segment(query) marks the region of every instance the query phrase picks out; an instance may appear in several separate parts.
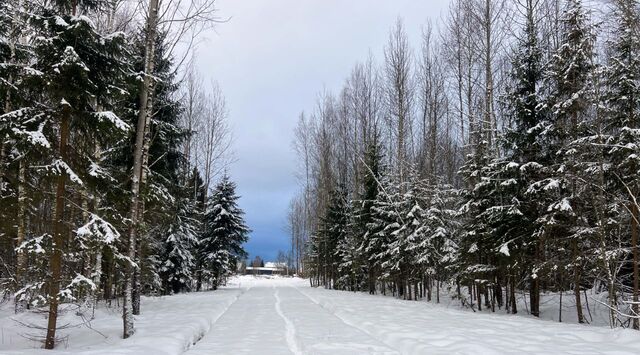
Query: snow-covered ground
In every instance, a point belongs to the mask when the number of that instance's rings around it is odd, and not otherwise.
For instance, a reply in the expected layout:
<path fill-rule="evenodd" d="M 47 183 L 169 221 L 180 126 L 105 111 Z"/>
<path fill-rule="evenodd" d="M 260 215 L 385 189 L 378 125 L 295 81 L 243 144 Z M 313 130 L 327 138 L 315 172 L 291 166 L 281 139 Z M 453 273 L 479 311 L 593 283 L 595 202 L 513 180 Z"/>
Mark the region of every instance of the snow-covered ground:
<path fill-rule="evenodd" d="M 44 316 L 31 313 L 13 315 L 10 304 L 0 308 L 0 354 L 156 354 L 160 355 L 249 354 L 490 354 L 562 354 L 640 354 L 640 333 L 630 330 L 563 324 L 516 315 L 476 313 L 422 302 L 403 301 L 386 297 L 310 288 L 306 280 L 291 278 L 258 278 L 243 276 L 235 279 L 226 287 L 218 291 L 143 299 L 143 315 L 136 318 L 137 333 L 131 339 L 121 340 L 121 319 L 117 309 L 98 309 L 90 326 L 70 327 L 60 332 L 65 339 L 54 352 L 36 349 L 41 345 L 27 338 L 42 332 L 22 325 L 28 323 L 44 324 Z M 60 324 L 80 324 L 83 319 L 71 311 L 64 315 Z"/>

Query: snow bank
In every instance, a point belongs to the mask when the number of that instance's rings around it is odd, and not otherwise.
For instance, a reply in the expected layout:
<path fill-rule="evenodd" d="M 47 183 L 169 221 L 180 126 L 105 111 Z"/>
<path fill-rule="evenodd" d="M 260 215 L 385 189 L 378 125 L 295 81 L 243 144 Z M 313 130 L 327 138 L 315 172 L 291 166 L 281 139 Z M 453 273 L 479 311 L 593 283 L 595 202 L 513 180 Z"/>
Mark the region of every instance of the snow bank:
<path fill-rule="evenodd" d="M 244 291 L 236 288 L 228 288 L 212 292 L 203 292 L 162 297 L 145 297 L 142 301 L 142 315 L 136 317 L 136 334 L 128 339 L 122 339 L 122 321 L 120 307 L 96 309 L 95 319 L 85 326 L 83 320 L 74 310 L 66 306 L 67 310 L 59 319 L 59 326 L 69 325 L 73 326 L 58 331 L 59 342 L 54 351 L 40 349 L 42 344 L 36 340 L 29 340 L 35 337 L 42 337 L 43 330 L 28 328 L 29 324 L 43 326 L 46 321 L 46 314 L 26 312 L 14 316 L 12 304 L 5 304 L 0 310 L 0 355 L 51 354 L 117 355 L 138 354 L 169 355 L 182 354 L 210 330 L 211 326 Z"/>
<path fill-rule="evenodd" d="M 640 334 L 634 330 L 583 326 L 547 321 L 516 315 L 473 313 L 426 303 L 397 300 L 393 298 L 319 289 L 301 288 L 300 291 L 316 303 L 346 323 L 371 335 L 389 347 L 398 350 L 403 354 L 554 354 L 566 353 L 587 354 L 640 354 Z"/>

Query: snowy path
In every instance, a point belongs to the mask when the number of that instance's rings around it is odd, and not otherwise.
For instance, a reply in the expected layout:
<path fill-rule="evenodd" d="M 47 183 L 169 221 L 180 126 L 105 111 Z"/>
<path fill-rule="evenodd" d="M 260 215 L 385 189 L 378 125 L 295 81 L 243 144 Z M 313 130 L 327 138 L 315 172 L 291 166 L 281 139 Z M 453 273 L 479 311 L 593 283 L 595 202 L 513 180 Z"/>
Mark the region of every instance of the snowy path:
<path fill-rule="evenodd" d="M 283 287 L 279 291 L 283 300 L 282 305 L 284 312 L 295 326 L 297 338 L 305 354 L 400 354 L 375 338 L 351 325 L 346 323 L 332 313 L 315 303 L 309 298 L 295 288 L 289 287 Z"/>
<path fill-rule="evenodd" d="M 366 333 L 344 322 L 327 310 L 321 307 L 295 288 L 287 285 L 267 285 L 251 287 L 239 297 L 219 319 L 202 339 L 185 354 L 190 355 L 229 354 L 314 354 L 352 355 L 357 354 L 399 354 Z"/>
<path fill-rule="evenodd" d="M 33 348 L 39 345 L 24 339 L 29 330 L 18 328 L 10 315 L 4 316 L 0 308 L 0 355 L 34 354 L 133 355 L 140 354 L 175 355 L 296 354 L 324 355 L 397 354 L 640 354 L 640 333 L 630 330 L 563 324 L 535 319 L 522 315 L 482 314 L 420 302 L 402 301 L 386 297 L 310 288 L 307 281 L 298 279 L 239 277 L 219 291 L 143 299 L 143 316 L 136 317 L 136 335 L 129 339 L 121 339 L 121 318 L 116 309 L 99 309 L 91 329 L 82 326 L 65 330 L 67 341 L 52 352 Z M 26 314 L 20 321 L 34 321 L 42 315 Z M 70 311 L 63 319 L 70 323 L 77 322 Z"/>
<path fill-rule="evenodd" d="M 213 354 L 249 354 L 253 353 L 276 354 L 286 354 L 291 353 L 285 337 L 285 323 L 279 316 L 274 305 L 276 301 L 273 288 L 269 287 L 254 287 L 242 294 L 239 298 L 218 320 L 211 329 L 192 349 L 187 352 L 188 355 Z"/>
<path fill-rule="evenodd" d="M 233 304 L 212 328 L 186 355 L 225 354 L 335 354 L 339 355 L 374 354 L 640 354 L 640 333 L 629 330 L 582 326 L 544 321 L 520 315 L 512 316 L 501 314 L 477 314 L 421 302 L 409 302 L 386 297 L 310 288 L 302 280 L 259 280 Z"/>

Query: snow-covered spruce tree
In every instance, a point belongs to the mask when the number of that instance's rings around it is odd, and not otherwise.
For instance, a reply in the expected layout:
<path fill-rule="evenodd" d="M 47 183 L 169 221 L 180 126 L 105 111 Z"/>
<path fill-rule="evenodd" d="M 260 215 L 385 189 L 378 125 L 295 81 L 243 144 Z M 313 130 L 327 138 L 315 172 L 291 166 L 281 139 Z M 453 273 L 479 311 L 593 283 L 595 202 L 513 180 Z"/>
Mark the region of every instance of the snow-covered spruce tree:
<path fill-rule="evenodd" d="M 472 190 L 467 192 L 466 202 L 462 210 L 468 219 L 466 223 L 472 223 L 467 226 L 460 242 L 460 276 L 464 279 L 473 280 L 475 284 L 475 295 L 471 293 L 471 300 L 475 297 L 478 301 L 477 306 L 480 310 L 482 306 L 482 299 L 484 295 L 484 305 L 495 312 L 496 305 L 501 308 L 504 303 L 503 285 L 513 271 L 513 267 L 519 263 L 517 256 L 522 249 L 519 225 L 522 213 L 519 209 L 520 204 L 516 197 L 514 188 L 517 183 L 513 176 L 517 176 L 519 164 L 508 162 L 503 158 L 494 158 L 479 166 L 479 170 L 470 171 L 461 170 L 470 176 L 469 182 L 480 176 Z"/>
<path fill-rule="evenodd" d="M 239 197 L 235 193 L 236 184 L 230 180 L 229 176 L 225 174 L 215 188 L 208 200 L 204 220 L 204 230 L 199 239 L 198 257 L 199 261 L 198 280 L 198 290 L 204 283 L 214 289 L 225 282 L 226 278 L 236 271 L 237 263 L 248 256 L 242 245 L 248 240 L 249 229 L 246 225 L 243 217 L 244 213 L 238 206 L 237 201 Z"/>
<path fill-rule="evenodd" d="M 194 284 L 195 279 L 194 274 L 196 263 L 195 253 L 198 241 L 199 225 L 198 215 L 193 211 L 198 211 L 194 201 L 187 193 L 186 196 L 179 196 L 175 204 L 171 220 L 163 233 L 165 237 L 159 272 L 163 283 L 163 293 L 177 293 L 191 290 Z M 186 187 L 185 192 L 192 191 Z"/>
<path fill-rule="evenodd" d="M 500 193 L 501 216 L 495 220 L 496 231 L 499 236 L 508 235 L 511 241 L 504 250 L 513 255 L 505 273 L 508 289 L 507 302 L 512 313 L 516 313 L 515 290 L 522 274 L 528 280 L 530 297 L 530 313 L 535 316 L 539 316 L 540 295 L 540 281 L 543 274 L 539 271 L 543 264 L 544 242 L 543 233 L 537 233 L 536 226 L 537 218 L 547 207 L 539 202 L 536 188 L 529 191 L 530 184 L 540 180 L 551 160 L 551 153 L 544 144 L 545 132 L 547 125 L 541 105 L 540 90 L 543 72 L 541 60 L 542 54 L 539 45 L 536 12 L 536 3 L 532 0 L 527 0 L 523 7 L 525 23 L 519 38 L 512 63 L 511 80 L 504 102 L 508 116 L 514 124 L 505 132 L 503 141 L 505 153 L 505 157 L 496 163 Z"/>
<path fill-rule="evenodd" d="M 343 186 L 337 186 L 330 192 L 328 205 L 324 215 L 319 222 L 318 228 L 315 234 L 319 244 L 319 255 L 321 278 L 325 288 L 333 288 L 337 287 L 336 282 L 338 275 L 338 266 L 340 262 L 338 251 L 338 246 L 346 241 L 349 225 L 349 212 L 347 200 L 347 192 Z"/>
<path fill-rule="evenodd" d="M 322 267 L 321 260 L 322 244 L 317 233 L 312 233 L 309 237 L 306 247 L 306 251 L 307 258 L 305 268 L 310 279 L 310 283 L 312 287 L 316 287 L 320 286 L 322 282 L 321 277 L 321 271 Z"/>
<path fill-rule="evenodd" d="M 531 223 L 521 210 L 521 186 L 518 180 L 520 176 L 520 165 L 505 158 L 496 158 L 487 166 L 487 183 L 485 191 L 491 204 L 477 216 L 485 221 L 489 237 L 484 244 L 487 259 L 486 263 L 495 267 L 495 271 L 488 278 L 488 290 L 485 290 L 485 304 L 495 311 L 496 305 L 500 308 L 506 303 L 510 306 L 509 311 L 516 313 L 515 294 L 515 286 L 520 280 L 516 281 L 516 275 L 518 279 L 522 270 L 518 269 L 525 264 L 525 260 L 533 260 L 526 257 L 525 243 L 530 237 L 522 226 L 523 221 Z M 505 285 L 509 288 L 506 302 L 502 291 Z"/>
<path fill-rule="evenodd" d="M 397 177 L 384 176 L 381 180 L 380 190 L 372 207 L 372 223 L 370 223 L 370 229 L 372 233 L 368 241 L 367 249 L 374 266 L 381 272 L 377 279 L 382 283 L 381 287 L 384 294 L 388 286 L 394 295 L 398 292 L 399 297 L 404 297 L 403 277 L 407 271 L 405 262 L 408 255 L 405 235 L 397 235 L 404 224 L 404 217 L 402 209 L 402 198 L 401 187 Z M 392 245 L 399 245 L 403 249 L 392 250 Z"/>
<path fill-rule="evenodd" d="M 95 146 L 106 148 L 111 146 L 130 128 L 116 114 L 108 110 L 120 94 L 127 67 L 124 36 L 118 34 L 105 36 L 98 34 L 90 18 L 86 16 L 75 16 L 79 6 L 87 13 L 97 6 L 97 2 L 84 1 L 80 4 L 61 2 L 45 6 L 36 6 L 29 20 L 34 33 L 31 65 L 28 69 L 29 76 L 21 79 L 21 104 L 2 116 L 3 132 L 9 132 L 9 139 L 16 146 L 14 159 L 29 159 L 32 172 L 36 172 L 41 187 L 53 189 L 53 200 L 47 195 L 40 197 L 54 206 L 53 224 L 28 232 L 34 237 L 27 237 L 18 249 L 18 253 L 30 250 L 44 250 L 48 260 L 47 266 L 49 270 L 43 301 L 49 303 L 49 314 L 45 347 L 50 349 L 54 347 L 59 302 L 74 299 L 78 294 L 74 290 L 83 285 L 94 288 L 88 277 L 79 271 L 84 269 L 90 275 L 92 267 L 83 268 L 78 266 L 89 262 L 84 241 L 91 239 L 99 244 L 113 243 L 117 234 L 106 220 L 85 210 L 81 215 L 88 220 L 71 219 L 67 201 L 80 200 L 95 193 L 110 179 L 109 171 L 101 165 Z M 69 243 L 68 224 L 76 224 L 84 227 L 76 231 L 73 243 Z M 69 279 L 73 279 L 66 287 L 62 287 Z M 22 289 L 35 289 L 27 285 Z M 74 272 L 66 268 L 72 265 Z"/>
<path fill-rule="evenodd" d="M 16 142 L 12 141 L 10 134 L 11 121 L 6 117 L 0 120 L 0 230 L 9 232 L 0 237 L 0 256 L 2 260 L 4 272 L 0 272 L 0 287 L 5 290 L 0 297 L 8 297 L 10 293 L 20 289 L 24 283 L 25 277 L 23 270 L 25 263 L 24 253 L 14 254 L 15 245 L 23 242 L 25 238 L 25 215 L 27 214 L 26 199 L 27 162 L 23 154 L 20 158 L 12 154 L 20 150 L 15 149 Z M 20 10 L 19 3 L 5 1 L 0 4 L 0 116 L 8 113 L 17 108 L 25 106 L 23 98 L 19 93 L 25 81 L 31 74 L 30 68 L 27 64 L 30 46 L 20 39 L 31 29 L 28 23 L 28 16 Z"/>
<path fill-rule="evenodd" d="M 613 240 L 621 240 L 628 241 L 631 248 L 632 272 L 632 314 L 639 314 L 640 275 L 638 270 L 640 259 L 638 248 L 638 221 L 640 217 L 637 202 L 633 200 L 640 192 L 638 177 L 640 173 L 640 35 L 638 27 L 640 20 L 640 4 L 635 0 L 615 0 L 613 4 L 612 16 L 614 24 L 612 38 L 608 44 L 610 57 L 604 71 L 604 91 L 602 96 L 605 109 L 603 130 L 606 135 L 605 155 L 606 165 L 610 167 L 604 174 L 609 186 L 605 187 L 610 194 L 606 197 L 609 202 L 605 213 L 608 220 L 607 226 L 630 226 L 608 231 Z M 616 305 L 617 292 L 615 282 L 616 269 L 615 259 L 626 258 L 622 248 L 614 249 L 615 244 L 607 247 L 612 250 L 603 250 L 601 257 L 609 274 L 610 286 L 609 295 L 612 308 Z M 636 316 L 633 320 L 633 329 L 640 329 L 640 321 Z M 614 244 L 607 243 L 607 239 L 603 239 L 603 244 Z"/>
<path fill-rule="evenodd" d="M 432 300 L 434 282 L 436 286 L 435 294 L 436 302 L 440 303 L 440 284 L 452 280 L 457 281 L 456 264 L 458 257 L 458 236 L 460 232 L 460 224 L 457 220 L 459 216 L 458 191 L 445 184 L 437 183 L 433 184 L 425 184 L 420 191 L 426 208 L 422 214 L 423 220 L 423 228 L 420 239 L 416 248 L 420 251 L 416 255 L 415 265 L 422 270 L 423 295 L 428 301 Z M 460 289 L 458 286 L 458 294 Z"/>
<path fill-rule="evenodd" d="M 397 223 L 401 226 L 391 233 L 395 238 L 390 246 L 389 253 L 389 260 L 395 269 L 399 270 L 400 287 L 404 288 L 401 293 L 405 299 L 417 299 L 419 294 L 418 285 L 424 278 L 426 270 L 418 265 L 418 261 L 426 252 L 421 248 L 422 242 L 425 238 L 424 213 L 425 198 L 424 182 L 419 179 L 415 168 L 409 170 L 407 187 L 401 197 L 399 206 L 401 219 Z"/>
<path fill-rule="evenodd" d="M 335 255 L 337 258 L 337 268 L 336 287 L 343 290 L 358 291 L 364 288 L 365 276 L 366 272 L 364 260 L 360 246 L 362 233 L 361 224 L 359 217 L 354 214 L 354 207 L 355 201 L 346 204 L 347 218 L 348 218 L 343 238 L 339 240 L 336 248 Z"/>
<path fill-rule="evenodd" d="M 378 232 L 373 224 L 373 207 L 380 190 L 379 186 L 383 168 L 381 165 L 383 158 L 378 138 L 378 132 L 373 132 L 373 138 L 367 148 L 364 163 L 364 176 L 362 182 L 362 196 L 357 200 L 353 202 L 353 222 L 354 230 L 351 232 L 359 235 L 359 242 L 357 254 L 361 256 L 364 269 L 366 273 L 366 279 L 368 290 L 370 294 L 375 294 L 376 288 L 377 278 L 380 272 L 374 261 L 373 257 L 381 252 L 377 247 L 375 233 Z"/>
<path fill-rule="evenodd" d="M 494 166 L 491 165 L 491 159 L 488 155 L 488 141 L 480 139 L 476 131 L 475 152 L 469 155 L 465 164 L 461 168 L 459 172 L 468 186 L 462 193 L 463 203 L 460 210 L 463 217 L 463 232 L 460 238 L 459 271 L 460 281 L 467 284 L 471 298 L 468 303 L 470 307 L 477 307 L 480 311 L 482 307 L 482 296 L 485 295 L 485 303 L 488 304 L 488 291 L 487 286 L 496 270 L 491 259 L 495 245 L 493 241 L 489 221 L 485 219 L 485 212 L 495 204 L 493 173 Z M 477 299 L 477 305 L 473 302 Z"/>
<path fill-rule="evenodd" d="M 549 177 L 535 184 L 536 188 L 544 190 L 550 203 L 540 219 L 545 240 L 553 250 L 559 251 L 546 262 L 559 272 L 558 286 L 562 292 L 565 285 L 572 285 L 575 296 L 578 321 L 583 324 L 584 320 L 581 296 L 582 271 L 586 269 L 587 258 L 582 257 L 584 249 L 588 247 L 589 239 L 589 217 L 586 208 L 591 190 L 587 185 L 581 182 L 581 163 L 577 150 L 570 145 L 586 135 L 591 127 L 592 76 L 594 69 L 593 52 L 594 32 L 589 15 L 580 0 L 568 0 L 562 19 L 563 28 L 562 41 L 557 52 L 553 56 L 545 77 L 549 93 L 547 107 L 552 111 L 548 127 L 548 146 L 554 155 Z"/>

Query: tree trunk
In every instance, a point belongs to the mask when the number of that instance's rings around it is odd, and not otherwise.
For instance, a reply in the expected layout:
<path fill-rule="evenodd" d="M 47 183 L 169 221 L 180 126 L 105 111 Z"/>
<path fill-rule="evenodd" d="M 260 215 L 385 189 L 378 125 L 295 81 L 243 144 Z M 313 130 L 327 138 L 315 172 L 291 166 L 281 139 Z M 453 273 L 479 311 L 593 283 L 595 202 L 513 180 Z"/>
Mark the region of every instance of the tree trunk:
<path fill-rule="evenodd" d="M 19 163 L 18 190 L 18 194 L 17 198 L 18 202 L 18 225 L 16 242 L 16 246 L 20 246 L 24 240 L 25 234 L 25 193 L 24 189 L 25 183 L 25 167 L 26 163 L 23 156 Z M 14 64 L 16 57 L 16 44 L 17 40 L 14 32 L 17 26 L 17 18 L 13 15 L 9 35 L 9 50 L 10 52 L 9 63 Z M 17 255 L 15 276 L 16 290 L 20 289 L 24 283 L 22 279 L 24 264 L 24 252 L 18 251 Z M 8 86 L 6 92 L 4 107 L 4 113 L 9 113 L 12 109 L 12 91 L 11 87 L 13 82 L 13 71 L 9 71 L 7 79 Z M 5 169 L 4 165 L 5 161 L 5 146 L 6 142 L 3 140 L 0 146 L 0 185 L 2 185 L 4 179 Z M 22 4 L 22 0 L 17 1 L 17 8 L 21 10 Z"/>
<path fill-rule="evenodd" d="M 580 291 L 580 283 L 581 279 L 580 270 L 580 266 L 578 260 L 579 257 L 578 252 L 578 242 L 574 239 L 572 242 L 573 251 L 574 273 L 574 291 L 576 302 L 576 307 L 578 322 L 582 324 L 584 320 Z"/>
<path fill-rule="evenodd" d="M 540 308 L 539 310 L 540 302 L 540 275 L 536 275 L 536 277 L 531 279 L 530 298 L 530 304 L 531 314 L 536 317 L 540 317 Z M 538 244 L 535 253 L 535 260 L 537 264 L 536 267 L 539 267 L 542 261 L 542 256 L 544 245 L 544 240 L 542 234 L 538 238 Z"/>
<path fill-rule="evenodd" d="M 155 48 L 158 13 L 158 0 L 150 0 L 146 27 L 145 54 L 145 75 L 140 94 L 140 108 L 138 116 L 133 164 L 131 191 L 130 223 L 127 255 L 129 259 L 126 269 L 125 276 L 123 311 L 123 337 L 127 338 L 134 334 L 133 305 L 134 267 L 139 269 L 140 265 L 133 265 L 136 255 L 139 222 L 140 186 L 144 168 L 143 163 L 145 139 L 153 107 L 153 102 L 150 98 L 152 85 L 152 76 L 155 70 Z"/>
<path fill-rule="evenodd" d="M 17 219 L 18 226 L 17 231 L 16 246 L 20 246 L 25 241 L 26 231 L 26 193 L 25 189 L 26 183 L 26 162 L 24 158 L 19 161 L 18 184 L 18 197 L 17 195 L 18 207 Z M 17 289 L 20 289 L 24 284 L 24 269 L 26 258 L 24 251 L 18 250 L 16 258 L 16 271 L 15 275 Z"/>
<path fill-rule="evenodd" d="M 561 288 L 560 292 L 559 309 L 559 322 L 562 322 L 562 305 L 563 295 L 563 291 Z"/>
<path fill-rule="evenodd" d="M 371 263 L 370 262 L 368 273 L 369 293 L 373 295 L 374 293 L 375 295 L 375 280 L 373 267 Z"/>
<path fill-rule="evenodd" d="M 485 285 L 483 285 L 483 289 L 485 301 L 485 308 L 489 309 L 492 305 L 492 301 L 489 294 L 489 289 L 491 288 L 489 284 Z"/>
<path fill-rule="evenodd" d="M 140 315 L 140 308 L 141 286 L 141 261 L 139 257 L 136 257 L 136 262 L 139 266 L 134 269 L 132 287 L 132 311 L 133 315 Z M 135 254 L 139 256 L 139 252 Z"/>
<path fill-rule="evenodd" d="M 638 207 L 634 202 L 631 207 L 632 218 L 631 221 L 631 243 L 633 258 L 633 296 L 632 313 L 635 317 L 633 320 L 633 329 L 637 330 L 640 329 L 640 323 L 638 317 L 639 316 L 638 311 L 639 293 L 640 284 L 639 280 L 640 276 L 639 272 L 638 237 L 638 218 L 640 218 L 639 214 Z"/>
<path fill-rule="evenodd" d="M 485 12 L 484 16 L 485 26 L 485 39 L 486 43 L 485 54 L 485 119 L 484 126 L 486 130 L 486 138 L 489 143 L 490 150 L 493 148 L 493 141 L 494 129 L 496 129 L 493 114 L 493 83 L 492 60 L 492 20 L 493 22 L 491 8 L 492 0 L 485 0 Z"/>
<path fill-rule="evenodd" d="M 113 265 L 113 256 L 111 252 L 106 254 L 105 263 L 106 268 L 104 285 L 103 286 L 103 298 L 110 301 L 113 297 L 112 287 L 113 283 L 114 274 Z"/>
<path fill-rule="evenodd" d="M 49 306 L 47 332 L 45 342 L 45 349 L 53 349 L 55 345 L 57 325 L 58 305 L 58 294 L 60 290 L 60 281 L 62 269 L 62 258 L 64 243 L 64 220 L 65 193 L 66 177 L 65 172 L 61 172 L 57 179 L 55 210 L 55 220 L 54 220 L 52 253 L 50 259 L 49 301 Z M 67 104 L 63 109 L 62 117 L 60 127 L 59 159 L 63 162 L 67 162 L 67 147 L 69 136 L 69 128 L 71 109 Z"/>
<path fill-rule="evenodd" d="M 515 292 L 516 285 L 515 276 L 511 276 L 510 298 L 511 311 L 512 315 L 517 313 L 517 308 Z"/>

